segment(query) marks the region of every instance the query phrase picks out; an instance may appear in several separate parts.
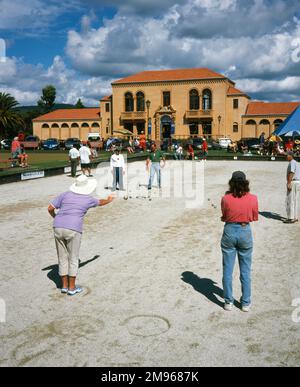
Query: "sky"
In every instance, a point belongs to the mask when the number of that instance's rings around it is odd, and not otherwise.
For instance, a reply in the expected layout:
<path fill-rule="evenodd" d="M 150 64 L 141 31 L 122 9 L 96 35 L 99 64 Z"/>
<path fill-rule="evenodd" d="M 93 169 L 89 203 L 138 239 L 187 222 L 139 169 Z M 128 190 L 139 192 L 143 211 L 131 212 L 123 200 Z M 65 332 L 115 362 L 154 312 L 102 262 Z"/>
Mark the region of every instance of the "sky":
<path fill-rule="evenodd" d="M 21 105 L 35 105 L 40 97 L 42 88 L 49 83 L 57 88 L 57 102 L 74 104 L 80 97 L 86 106 L 98 106 L 99 99 L 111 93 L 111 82 L 139 71 L 180 68 L 207 67 L 224 75 L 236 82 L 236 86 L 251 96 L 254 100 L 277 101 L 300 101 L 300 0 L 130 0 L 25 0 L 0 0 L 0 91 L 11 93 Z"/>

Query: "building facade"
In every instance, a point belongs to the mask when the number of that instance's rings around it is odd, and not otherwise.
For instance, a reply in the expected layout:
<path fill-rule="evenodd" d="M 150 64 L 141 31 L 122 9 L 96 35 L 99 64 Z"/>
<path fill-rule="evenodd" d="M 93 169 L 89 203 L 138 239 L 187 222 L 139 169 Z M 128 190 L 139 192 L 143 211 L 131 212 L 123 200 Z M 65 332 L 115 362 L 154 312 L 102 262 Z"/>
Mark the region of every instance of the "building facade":
<path fill-rule="evenodd" d="M 193 137 L 205 136 L 216 139 L 222 137 L 229 137 L 233 140 L 249 137 L 257 137 L 263 132 L 269 135 L 299 106 L 300 102 L 280 103 L 252 102 L 249 96 L 235 87 L 235 83 L 225 76 L 205 68 L 193 69 L 170 70 L 156 71 L 145 71 L 119 80 L 112 83 L 112 95 L 100 99 L 100 109 L 81 109 L 59 110 L 37 118 L 33 121 L 34 133 L 42 139 L 53 137 L 64 139 L 68 137 L 78 137 L 82 140 L 86 139 L 87 134 L 97 128 L 104 138 L 113 136 L 115 131 L 125 130 L 135 136 L 144 133 L 151 140 L 161 140 L 172 137 L 182 139 Z"/>
<path fill-rule="evenodd" d="M 56 138 L 61 140 L 65 140 L 68 138 L 79 138 L 82 140 L 87 140 L 88 134 L 91 133 L 99 133 L 103 136 L 102 130 L 100 112 L 99 108 L 84 108 L 80 109 L 59 109 L 39 117 L 33 120 L 33 131 L 34 135 L 38 136 L 41 140 L 45 140 L 49 138 Z"/>

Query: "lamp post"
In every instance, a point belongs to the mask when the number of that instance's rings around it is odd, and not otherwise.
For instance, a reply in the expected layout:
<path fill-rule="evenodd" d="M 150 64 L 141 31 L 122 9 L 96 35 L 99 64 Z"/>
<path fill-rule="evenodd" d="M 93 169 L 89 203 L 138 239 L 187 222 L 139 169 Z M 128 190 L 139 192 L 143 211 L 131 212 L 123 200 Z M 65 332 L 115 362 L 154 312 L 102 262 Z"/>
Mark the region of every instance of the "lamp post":
<path fill-rule="evenodd" d="M 218 117 L 218 136 L 220 136 L 220 126 L 221 120 L 222 118 L 220 114 Z"/>
<path fill-rule="evenodd" d="M 146 101 L 147 113 L 147 136 L 149 139 L 149 128 L 150 120 L 149 113 L 151 102 L 152 101 L 148 100 Z"/>

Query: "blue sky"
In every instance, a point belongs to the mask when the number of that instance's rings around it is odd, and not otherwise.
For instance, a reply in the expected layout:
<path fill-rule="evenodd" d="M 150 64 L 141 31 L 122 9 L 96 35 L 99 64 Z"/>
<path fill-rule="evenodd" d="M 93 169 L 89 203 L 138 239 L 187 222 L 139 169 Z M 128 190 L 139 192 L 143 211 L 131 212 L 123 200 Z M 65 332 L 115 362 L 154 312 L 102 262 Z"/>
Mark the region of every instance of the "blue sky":
<path fill-rule="evenodd" d="M 56 85 L 59 102 L 74 103 L 81 97 L 87 106 L 96 106 L 101 97 L 110 93 L 110 82 L 129 74 L 149 69 L 207 67 L 226 75 L 236 82 L 237 86 L 256 99 L 275 101 L 300 101 L 300 25 L 299 0 L 151 0 L 71 0 L 67 2 L 56 0 L 0 0 L 0 38 L 6 42 L 6 58 L 0 57 L 0 90 L 10 92 L 23 105 L 37 104 L 43 86 L 50 83 Z"/>

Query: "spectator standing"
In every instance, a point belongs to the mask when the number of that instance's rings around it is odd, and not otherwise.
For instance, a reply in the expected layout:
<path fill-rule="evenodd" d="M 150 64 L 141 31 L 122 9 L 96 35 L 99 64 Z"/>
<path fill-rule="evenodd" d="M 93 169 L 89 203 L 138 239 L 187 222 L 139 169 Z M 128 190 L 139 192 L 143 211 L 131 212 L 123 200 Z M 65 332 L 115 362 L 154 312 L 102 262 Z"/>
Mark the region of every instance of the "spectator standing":
<path fill-rule="evenodd" d="M 80 157 L 81 166 L 82 172 L 85 176 L 87 171 L 88 172 L 88 176 L 91 177 L 92 177 L 91 172 L 91 163 L 92 153 L 90 149 L 87 145 L 87 142 L 83 142 L 81 147 L 79 151 Z"/>
<path fill-rule="evenodd" d="M 221 208 L 222 206 L 222 220 L 225 224 L 221 245 L 223 258 L 223 281 L 224 297 L 225 303 L 224 308 L 227 312 L 232 310 L 234 301 L 232 287 L 232 278 L 236 257 L 238 256 L 240 271 L 240 279 L 242 287 L 242 295 L 241 299 L 242 311 L 249 312 L 251 305 L 251 272 L 253 245 L 253 238 L 250 223 L 258 220 L 258 201 L 255 195 L 250 194 L 249 182 L 243 172 L 239 171 L 233 173 L 232 177 L 229 183 L 230 189 L 222 199 Z"/>
<path fill-rule="evenodd" d="M 13 160 L 12 166 L 13 168 L 16 164 L 15 165 L 14 160 L 18 161 L 21 153 L 21 145 L 19 141 L 18 137 L 15 137 L 13 141 L 12 140 L 11 149 L 11 156 Z"/>
<path fill-rule="evenodd" d="M 113 186 L 112 190 L 114 191 L 119 190 L 124 190 L 123 177 L 125 174 L 125 163 L 124 158 L 122 154 L 120 154 L 120 149 L 116 148 L 113 155 L 111 157 L 110 161 L 111 171 L 113 175 Z"/>
<path fill-rule="evenodd" d="M 150 168 L 150 176 L 148 186 L 148 190 L 151 190 L 155 174 L 156 174 L 159 189 L 161 189 L 161 167 L 160 162 L 163 161 L 165 165 L 165 159 L 163 153 L 159 150 L 157 150 L 157 146 L 154 142 L 151 146 L 151 152 L 148 157 L 146 163 L 146 165 L 148 172 Z"/>
<path fill-rule="evenodd" d="M 202 147 L 203 160 L 206 161 L 208 154 L 208 144 L 206 139 L 204 136 L 203 140 Z"/>
<path fill-rule="evenodd" d="M 289 152 L 287 156 L 289 163 L 287 171 L 287 196 L 286 200 L 287 218 L 284 222 L 289 224 L 298 222 L 298 199 L 297 197 L 300 190 L 300 166 L 298 162 L 294 158 L 293 152 Z"/>
<path fill-rule="evenodd" d="M 77 171 L 77 167 L 79 164 L 80 158 L 80 154 L 75 144 L 74 144 L 72 148 L 69 152 L 69 160 L 71 164 L 71 175 L 72 177 L 76 177 Z"/>

